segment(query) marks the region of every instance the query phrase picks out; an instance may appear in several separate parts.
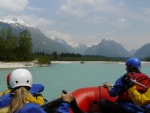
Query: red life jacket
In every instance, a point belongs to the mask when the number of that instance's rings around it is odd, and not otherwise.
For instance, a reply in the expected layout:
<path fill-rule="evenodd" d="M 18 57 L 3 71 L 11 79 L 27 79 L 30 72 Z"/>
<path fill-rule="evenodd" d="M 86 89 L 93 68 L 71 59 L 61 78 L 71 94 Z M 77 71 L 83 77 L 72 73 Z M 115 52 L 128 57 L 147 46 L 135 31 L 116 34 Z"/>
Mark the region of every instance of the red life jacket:
<path fill-rule="evenodd" d="M 133 73 L 127 73 L 129 77 L 133 80 L 135 80 L 139 83 L 147 87 L 148 89 L 150 86 L 150 78 L 146 75 L 143 73 L 131 72 Z M 127 87 L 126 89 L 124 89 L 123 93 L 121 95 L 120 99 L 126 101 L 130 100 L 130 98 L 127 91 Z M 143 86 L 140 86 L 136 84 L 133 85 L 135 85 L 137 90 L 141 93 L 143 93 L 147 91 L 147 89 L 142 87 Z"/>

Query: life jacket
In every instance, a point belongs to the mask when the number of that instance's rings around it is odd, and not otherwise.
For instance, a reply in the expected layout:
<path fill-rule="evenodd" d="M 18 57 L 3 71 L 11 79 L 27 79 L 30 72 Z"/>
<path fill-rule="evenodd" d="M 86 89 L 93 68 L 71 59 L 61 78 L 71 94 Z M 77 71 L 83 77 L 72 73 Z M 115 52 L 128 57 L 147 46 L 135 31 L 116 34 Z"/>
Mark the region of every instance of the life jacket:
<path fill-rule="evenodd" d="M 5 108 L 0 109 L 0 113 L 7 113 L 8 111 L 8 107 L 3 107 Z"/>
<path fill-rule="evenodd" d="M 33 84 L 31 90 L 30 91 L 31 95 L 30 93 L 27 97 L 27 102 L 38 104 L 40 105 L 44 104 L 44 99 L 42 95 L 36 95 L 35 97 L 35 94 L 42 92 L 44 90 L 44 86 L 41 84 Z M 10 91 L 12 90 L 7 90 L 4 92 L 3 93 L 0 97 L 0 108 L 2 108 L 8 106 L 8 105 L 11 100 L 11 95 Z"/>
<path fill-rule="evenodd" d="M 133 80 L 134 80 L 139 83 L 147 87 L 148 89 L 150 86 L 150 78 L 146 75 L 143 73 L 131 72 L 133 73 L 127 73 L 128 76 Z M 127 87 L 126 86 L 123 90 L 122 95 L 121 93 L 121 97 L 118 97 L 122 100 L 125 101 L 129 101 L 130 99 L 130 98 L 127 91 Z M 136 86 L 137 92 L 138 90 L 141 94 L 147 91 L 147 89 L 142 87 L 142 86 L 135 84 L 134 85 Z"/>

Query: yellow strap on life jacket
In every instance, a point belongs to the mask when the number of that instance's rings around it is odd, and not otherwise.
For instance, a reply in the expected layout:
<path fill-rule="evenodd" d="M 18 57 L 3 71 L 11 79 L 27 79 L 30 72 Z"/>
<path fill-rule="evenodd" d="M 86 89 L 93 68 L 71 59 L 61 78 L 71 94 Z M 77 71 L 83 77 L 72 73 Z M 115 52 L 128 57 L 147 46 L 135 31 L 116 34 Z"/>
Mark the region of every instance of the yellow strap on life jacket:
<path fill-rule="evenodd" d="M 10 93 L 11 90 L 9 89 L 7 90 L 2 94 L 6 94 Z"/>
<path fill-rule="evenodd" d="M 2 96 L 4 92 L 0 92 L 0 96 Z"/>
<path fill-rule="evenodd" d="M 0 92 L 0 96 L 4 95 L 2 94 L 7 94 L 12 90 L 8 89 L 4 92 Z"/>
<path fill-rule="evenodd" d="M 7 113 L 8 111 L 8 107 L 3 107 L 5 108 L 0 109 L 0 113 Z"/>
<path fill-rule="evenodd" d="M 40 96 L 36 98 L 32 95 L 30 93 L 27 97 L 27 101 L 31 103 L 35 103 L 40 105 L 44 103 L 44 101 L 43 97 L 40 97 Z"/>

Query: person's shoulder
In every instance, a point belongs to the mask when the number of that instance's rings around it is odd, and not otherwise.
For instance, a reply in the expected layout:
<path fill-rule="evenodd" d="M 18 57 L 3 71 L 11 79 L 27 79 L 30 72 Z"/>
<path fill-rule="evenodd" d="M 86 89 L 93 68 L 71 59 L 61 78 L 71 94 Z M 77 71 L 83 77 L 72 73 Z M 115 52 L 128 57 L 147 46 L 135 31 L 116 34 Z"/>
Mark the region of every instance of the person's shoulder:
<path fill-rule="evenodd" d="M 37 104 L 31 103 L 27 103 L 22 109 L 20 113 L 47 113 Z"/>
<path fill-rule="evenodd" d="M 122 79 L 124 75 L 123 75 L 119 77 L 116 81 L 122 81 Z"/>
<path fill-rule="evenodd" d="M 32 86 L 30 90 L 30 93 L 33 94 L 41 92 L 44 90 L 44 86 L 41 84 L 32 84 Z"/>
<path fill-rule="evenodd" d="M 8 99 L 8 100 L 11 99 L 11 93 L 7 93 L 9 94 L 4 94 L 0 96 L 0 98 L 1 100 Z"/>
<path fill-rule="evenodd" d="M 122 80 L 124 75 L 121 76 L 116 80 L 115 85 L 120 86 L 122 86 L 123 85 Z"/>

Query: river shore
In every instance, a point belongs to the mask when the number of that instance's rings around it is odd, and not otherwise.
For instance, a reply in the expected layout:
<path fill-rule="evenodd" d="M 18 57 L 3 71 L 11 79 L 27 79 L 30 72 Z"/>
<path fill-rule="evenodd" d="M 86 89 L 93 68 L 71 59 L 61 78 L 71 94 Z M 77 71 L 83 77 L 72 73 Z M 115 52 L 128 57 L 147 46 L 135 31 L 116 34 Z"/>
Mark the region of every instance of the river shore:
<path fill-rule="evenodd" d="M 33 67 L 40 66 L 35 62 L 0 62 L 0 68 L 14 68 L 27 67 Z"/>
<path fill-rule="evenodd" d="M 0 62 L 0 69 L 5 68 L 19 68 L 23 67 L 21 68 L 26 67 L 37 67 L 48 66 L 46 65 L 40 65 L 36 63 L 38 62 L 34 61 L 31 61 L 33 62 Z M 84 64 L 80 62 L 82 62 L 84 61 L 52 61 L 51 64 L 56 63 L 79 63 Z M 86 61 L 86 62 L 83 63 L 91 63 L 93 62 L 91 61 Z M 96 61 L 99 62 L 106 62 L 104 61 Z"/>
<path fill-rule="evenodd" d="M 26 67 L 39 67 L 48 66 L 46 65 L 40 65 L 36 63 L 38 62 L 34 61 L 31 61 L 33 62 L 0 62 L 0 69 L 5 68 L 19 68 L 23 67 L 21 68 Z M 123 64 L 123 66 L 125 62 L 114 62 L 108 61 L 110 62 L 106 61 L 84 61 L 84 63 L 80 63 L 83 61 L 53 61 L 50 63 L 54 64 L 52 63 L 78 63 L 82 64 L 87 63 L 96 63 L 94 62 L 101 63 L 116 63 Z M 140 63 L 145 64 L 150 63 L 150 62 L 143 62 L 143 61 Z"/>

